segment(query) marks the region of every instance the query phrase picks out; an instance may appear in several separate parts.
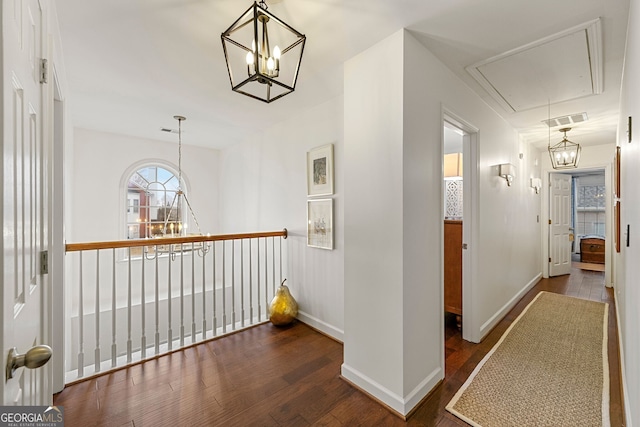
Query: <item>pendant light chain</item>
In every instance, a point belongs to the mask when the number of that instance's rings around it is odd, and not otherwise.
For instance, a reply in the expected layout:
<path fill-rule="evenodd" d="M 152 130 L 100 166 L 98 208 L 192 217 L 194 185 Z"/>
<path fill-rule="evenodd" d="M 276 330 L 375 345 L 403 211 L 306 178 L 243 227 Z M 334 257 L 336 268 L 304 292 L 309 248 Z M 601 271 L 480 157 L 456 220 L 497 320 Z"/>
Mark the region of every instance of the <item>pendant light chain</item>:
<path fill-rule="evenodd" d="M 174 116 L 174 118 L 178 120 L 179 124 L 178 134 L 179 134 L 179 150 L 178 167 L 179 165 L 178 171 L 179 175 L 178 190 L 182 191 L 182 170 L 181 166 L 182 160 L 182 148 L 181 129 L 181 125 L 182 121 L 187 119 L 183 116 Z"/>
<path fill-rule="evenodd" d="M 178 167 L 179 180 L 178 191 L 178 205 L 179 211 L 181 211 L 181 200 L 183 197 L 185 201 L 199 233 L 202 234 L 202 232 L 198 221 L 187 197 L 182 188 L 182 146 L 181 129 L 181 125 L 182 121 L 186 120 L 186 117 L 177 115 L 173 117 L 178 120 L 179 124 L 178 132 L 179 134 Z"/>

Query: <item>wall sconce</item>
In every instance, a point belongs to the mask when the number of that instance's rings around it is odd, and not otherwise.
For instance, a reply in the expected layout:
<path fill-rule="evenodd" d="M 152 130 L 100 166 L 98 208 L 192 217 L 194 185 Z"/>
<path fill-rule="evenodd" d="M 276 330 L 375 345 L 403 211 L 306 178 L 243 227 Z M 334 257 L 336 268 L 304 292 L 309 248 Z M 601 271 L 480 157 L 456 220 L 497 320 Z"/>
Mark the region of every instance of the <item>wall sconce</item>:
<path fill-rule="evenodd" d="M 515 177 L 515 169 L 514 165 L 510 164 L 500 164 L 499 167 L 499 176 L 503 178 L 507 181 L 507 185 L 510 187 Z"/>
<path fill-rule="evenodd" d="M 530 178 L 530 186 L 535 190 L 535 194 L 539 194 L 539 192 L 542 187 L 542 180 L 539 178 Z"/>
<path fill-rule="evenodd" d="M 463 170 L 463 166 L 462 153 L 453 153 L 444 155 L 444 178 L 462 178 Z"/>

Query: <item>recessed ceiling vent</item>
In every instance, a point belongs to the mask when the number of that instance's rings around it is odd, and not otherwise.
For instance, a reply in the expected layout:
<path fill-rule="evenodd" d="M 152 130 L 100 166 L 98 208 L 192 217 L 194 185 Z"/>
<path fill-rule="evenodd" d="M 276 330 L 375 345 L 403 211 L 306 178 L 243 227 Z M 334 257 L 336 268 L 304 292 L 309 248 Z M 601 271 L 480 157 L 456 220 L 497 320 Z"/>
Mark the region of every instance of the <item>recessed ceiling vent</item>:
<path fill-rule="evenodd" d="M 587 113 L 583 112 L 584 113 L 573 114 L 565 116 L 561 116 L 553 118 L 546 120 L 542 120 L 548 127 L 565 126 L 571 125 L 583 122 L 588 120 Z"/>

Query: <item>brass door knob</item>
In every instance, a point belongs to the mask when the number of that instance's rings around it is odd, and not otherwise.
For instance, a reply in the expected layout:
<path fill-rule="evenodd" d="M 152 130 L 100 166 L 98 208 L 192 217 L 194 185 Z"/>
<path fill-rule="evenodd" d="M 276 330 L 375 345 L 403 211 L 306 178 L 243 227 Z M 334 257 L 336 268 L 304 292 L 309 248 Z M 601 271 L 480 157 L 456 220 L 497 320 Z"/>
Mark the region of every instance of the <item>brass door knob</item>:
<path fill-rule="evenodd" d="M 50 360 L 52 353 L 52 349 L 46 345 L 39 345 L 33 347 L 24 354 L 19 354 L 15 347 L 10 350 L 8 356 L 6 368 L 6 380 L 11 379 L 16 370 L 21 367 L 26 367 L 30 369 L 40 368 Z"/>

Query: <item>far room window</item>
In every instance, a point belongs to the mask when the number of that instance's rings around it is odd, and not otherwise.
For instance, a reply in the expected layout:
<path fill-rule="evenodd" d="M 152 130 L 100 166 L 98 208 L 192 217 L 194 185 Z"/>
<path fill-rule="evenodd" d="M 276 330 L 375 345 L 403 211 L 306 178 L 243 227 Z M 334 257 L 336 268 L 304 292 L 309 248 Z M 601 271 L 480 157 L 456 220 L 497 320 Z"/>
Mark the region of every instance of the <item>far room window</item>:
<path fill-rule="evenodd" d="M 178 232 L 183 213 L 179 211 L 178 206 L 174 202 L 179 186 L 178 178 L 173 172 L 160 165 L 149 165 L 136 170 L 129 178 L 126 185 L 126 210 L 126 239 L 132 239 L 149 238 L 173 231 Z"/>

